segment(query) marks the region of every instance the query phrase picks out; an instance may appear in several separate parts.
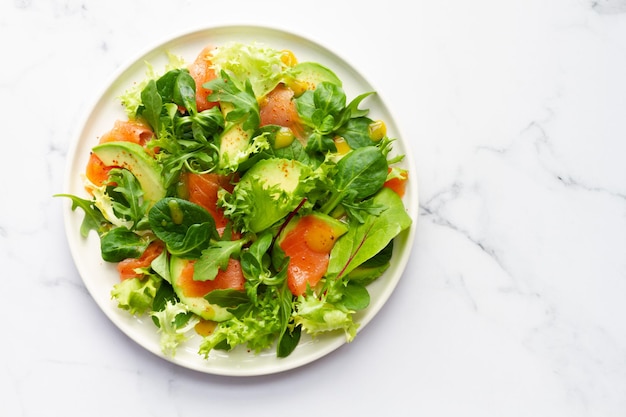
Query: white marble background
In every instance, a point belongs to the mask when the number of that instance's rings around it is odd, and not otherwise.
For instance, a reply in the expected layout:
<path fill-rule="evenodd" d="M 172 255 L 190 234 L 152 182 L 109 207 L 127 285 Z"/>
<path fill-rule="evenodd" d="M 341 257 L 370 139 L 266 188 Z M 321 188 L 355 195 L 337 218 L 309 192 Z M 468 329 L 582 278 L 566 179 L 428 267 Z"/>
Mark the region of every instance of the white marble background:
<path fill-rule="evenodd" d="M 262 1 L 223 2 L 194 0 L 151 1 L 5 0 L 0 3 L 0 110 L 2 163 L 0 167 L 0 257 L 2 284 L 0 310 L 0 416 L 59 416 L 336 415 L 616 417 L 626 415 L 626 0 L 493 0 L 316 2 Z M 151 44 L 189 28 L 226 23 L 263 23 L 291 29 L 329 45 L 363 71 L 386 98 L 415 154 L 420 194 L 420 210 L 415 248 L 408 269 L 388 304 L 353 343 L 301 369 L 264 377 L 232 378 L 207 375 L 175 366 L 143 350 L 119 331 L 94 304 L 73 265 L 63 227 L 60 202 L 50 196 L 62 190 L 67 149 L 88 104 L 117 68 Z"/>

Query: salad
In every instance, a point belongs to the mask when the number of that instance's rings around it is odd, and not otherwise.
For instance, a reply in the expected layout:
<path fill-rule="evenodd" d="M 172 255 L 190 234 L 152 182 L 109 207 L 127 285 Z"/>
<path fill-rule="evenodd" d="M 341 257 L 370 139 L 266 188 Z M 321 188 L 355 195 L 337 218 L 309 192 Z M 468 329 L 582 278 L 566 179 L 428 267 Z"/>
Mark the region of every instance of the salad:
<path fill-rule="evenodd" d="M 381 277 L 390 265 L 395 238 L 413 224 L 402 201 L 409 174 L 400 164 L 404 156 L 393 154 L 394 138 L 388 137 L 384 120 L 369 119 L 365 102 L 375 92 L 365 92 L 349 100 L 333 70 L 317 62 L 299 62 L 293 52 L 255 43 L 232 43 L 204 48 L 191 63 L 171 54 L 168 66 L 159 74 L 149 65 L 145 80 L 130 87 L 120 99 L 127 117 L 113 122 L 111 129 L 95 140 L 83 177 L 87 198 L 71 194 L 56 194 L 72 200 L 72 210 L 83 209 L 81 236 L 98 233 L 102 260 L 116 265 L 120 280 L 111 288 L 111 299 L 130 315 L 148 317 L 154 324 L 164 354 L 174 356 L 178 347 L 190 338 L 201 337 L 198 354 L 209 360 L 212 350 L 229 350 L 242 346 L 256 354 L 273 348 L 278 358 L 288 357 L 298 345 L 303 332 L 313 337 L 330 332 L 341 332 L 349 343 L 356 336 L 359 325 L 354 316 L 369 305 L 368 284 Z"/>

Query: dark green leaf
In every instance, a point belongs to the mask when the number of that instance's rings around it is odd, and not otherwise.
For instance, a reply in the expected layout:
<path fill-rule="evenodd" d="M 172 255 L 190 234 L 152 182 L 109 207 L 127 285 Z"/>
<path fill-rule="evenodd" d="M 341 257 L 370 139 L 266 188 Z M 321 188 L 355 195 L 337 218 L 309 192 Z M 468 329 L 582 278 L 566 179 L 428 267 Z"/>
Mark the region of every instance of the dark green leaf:
<path fill-rule="evenodd" d="M 350 119 L 336 131 L 337 135 L 343 137 L 351 148 L 355 149 L 367 146 L 371 146 L 375 144 L 371 139 L 369 133 L 369 127 L 371 120 L 364 117 L 354 118 Z"/>
<path fill-rule="evenodd" d="M 210 240 L 219 238 L 215 225 L 215 221 L 209 212 L 200 206 L 183 199 L 169 197 L 161 200 L 153 206 L 148 215 L 150 224 L 156 236 L 165 243 L 169 252 L 176 256 L 191 257 L 200 257 L 201 251 L 209 246 Z"/>
<path fill-rule="evenodd" d="M 128 258 L 139 258 L 149 244 L 148 240 L 143 238 L 131 231 L 123 227 L 117 227 L 103 234 L 100 239 L 101 251 L 102 259 L 108 262 L 118 262 Z"/>
<path fill-rule="evenodd" d="M 173 102 L 185 108 L 190 114 L 194 115 L 197 113 L 196 106 L 195 82 L 191 75 L 186 71 L 179 71 L 175 81 L 173 93 Z"/>
<path fill-rule="evenodd" d="M 112 182 L 117 184 L 112 190 L 120 195 L 123 199 L 114 198 L 112 203 L 115 212 L 123 217 L 132 221 L 136 224 L 144 217 L 147 204 L 142 199 L 144 193 L 139 183 L 133 174 L 129 170 L 116 168 L 110 171 L 109 175 Z"/>
<path fill-rule="evenodd" d="M 218 306 L 225 307 L 233 307 L 247 303 L 250 301 L 248 297 L 245 292 L 232 289 L 215 289 L 205 296 L 205 298 L 209 303 L 214 304 Z"/>
<path fill-rule="evenodd" d="M 291 331 L 287 330 L 279 339 L 277 346 L 277 357 L 284 358 L 290 355 L 295 349 L 299 343 L 301 335 L 301 326 L 297 326 Z"/>
<path fill-rule="evenodd" d="M 143 105 L 143 109 L 141 113 L 142 117 L 146 120 L 158 137 L 160 130 L 160 118 L 163 101 L 157 89 L 156 81 L 152 80 L 151 79 L 141 92 L 141 98 Z"/>
<path fill-rule="evenodd" d="M 382 187 L 387 177 L 388 166 L 386 160 L 378 148 L 369 146 L 367 147 L 359 148 L 352 151 L 339 161 L 337 165 L 337 175 L 335 186 L 340 193 L 349 190 L 355 191 L 354 199 L 362 199 L 371 196 Z"/>

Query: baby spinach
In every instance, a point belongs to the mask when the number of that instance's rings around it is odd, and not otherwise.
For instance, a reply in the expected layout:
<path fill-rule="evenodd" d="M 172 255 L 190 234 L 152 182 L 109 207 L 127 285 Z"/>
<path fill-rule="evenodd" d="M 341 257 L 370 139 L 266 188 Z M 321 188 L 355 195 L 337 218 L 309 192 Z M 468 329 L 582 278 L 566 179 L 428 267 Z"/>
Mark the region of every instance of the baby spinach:
<path fill-rule="evenodd" d="M 313 90 L 308 90 L 296 99 L 296 107 L 303 122 L 313 130 L 308 138 L 306 147 L 307 151 L 313 152 L 336 151 L 336 147 L 333 140 L 335 136 L 341 136 L 347 141 L 351 148 L 355 149 L 360 147 L 373 145 L 369 135 L 368 126 L 371 121 L 365 117 L 370 111 L 358 108 L 360 102 L 374 92 L 363 93 L 346 105 L 347 99 L 344 91 L 341 86 L 328 82 L 322 82 Z"/>
<path fill-rule="evenodd" d="M 349 202 L 353 202 L 362 200 L 372 195 L 382 187 L 386 179 L 388 168 L 387 161 L 379 148 L 372 146 L 355 149 L 345 156 L 338 162 L 333 185 L 332 186 L 333 192 L 331 196 L 321 209 L 322 212 L 329 213 L 339 204 L 345 199 Z"/>
<path fill-rule="evenodd" d="M 149 212 L 148 216 L 150 225 L 155 235 L 165 243 L 168 251 L 175 256 L 190 258 L 198 258 L 203 250 L 209 246 L 211 239 L 219 239 L 214 220 L 210 213 L 202 207 L 183 199 L 172 197 L 167 197 L 156 203 Z"/>
<path fill-rule="evenodd" d="M 145 251 L 150 241 L 123 227 L 116 227 L 101 235 L 100 239 L 101 253 L 102 259 L 108 262 L 118 262 L 128 258 L 138 258 Z"/>
<path fill-rule="evenodd" d="M 154 149 L 159 148 L 159 156 L 164 167 L 166 188 L 172 185 L 178 178 L 184 166 L 192 172 L 202 172 L 209 171 L 214 167 L 218 157 L 218 149 L 215 143 L 217 137 L 222 131 L 224 127 L 223 115 L 217 106 L 200 112 L 197 111 L 195 96 L 195 82 L 186 69 L 175 69 L 168 72 L 156 80 L 150 80 L 141 92 L 142 105 L 138 108 L 137 112 L 152 128 L 156 136 L 155 140 L 150 141 L 150 146 Z"/>

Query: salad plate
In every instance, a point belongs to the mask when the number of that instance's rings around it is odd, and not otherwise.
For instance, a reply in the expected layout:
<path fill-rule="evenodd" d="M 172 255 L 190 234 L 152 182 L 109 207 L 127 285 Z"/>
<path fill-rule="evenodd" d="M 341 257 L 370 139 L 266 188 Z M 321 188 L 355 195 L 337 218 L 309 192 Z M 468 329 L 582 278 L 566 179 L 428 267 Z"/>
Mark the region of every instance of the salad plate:
<path fill-rule="evenodd" d="M 181 57 L 187 62 L 192 62 L 200 51 L 208 45 L 221 45 L 229 42 L 260 43 L 276 49 L 292 51 L 299 61 L 317 62 L 333 70 L 342 81 L 346 96 L 351 98 L 363 93 L 373 91 L 377 93 L 367 98 L 366 107 L 370 110 L 369 117 L 385 121 L 389 138 L 394 138 L 392 153 L 405 156 L 399 164 L 410 173 L 403 200 L 406 211 L 412 220 L 412 225 L 395 238 L 391 264 L 384 274 L 367 287 L 371 299 L 368 307 L 356 313 L 353 320 L 359 324 L 358 333 L 374 318 L 388 300 L 404 273 L 413 245 L 417 216 L 418 204 L 416 171 L 409 145 L 399 131 L 398 127 L 383 100 L 383 95 L 355 68 L 329 48 L 296 33 L 271 27 L 244 25 L 230 25 L 204 28 L 184 33 L 151 46 L 118 70 L 95 98 L 79 128 L 69 150 L 66 174 L 65 192 L 88 199 L 83 176 L 92 148 L 103 133 L 109 130 L 115 121 L 127 117 L 119 98 L 132 86 L 145 80 L 148 65 L 155 70 L 160 70 L 168 64 L 168 53 Z M 98 235 L 92 232 L 85 238 L 80 235 L 84 213 L 73 209 L 70 201 L 64 207 L 64 218 L 70 250 L 78 271 L 89 293 L 106 316 L 126 335 L 149 352 L 183 367 L 210 374 L 234 376 L 264 375 L 290 370 L 310 363 L 332 352 L 346 343 L 346 336 L 341 332 L 330 332 L 314 337 L 303 334 L 299 344 L 288 357 L 278 358 L 274 349 L 256 353 L 240 346 L 229 351 L 213 350 L 207 359 L 197 353 L 201 337 L 193 337 L 178 348 L 174 356 L 162 352 L 156 327 L 149 316 L 137 317 L 120 308 L 111 296 L 111 288 L 120 280 L 115 264 L 102 261 Z M 358 335 L 351 343 L 359 343 Z"/>

